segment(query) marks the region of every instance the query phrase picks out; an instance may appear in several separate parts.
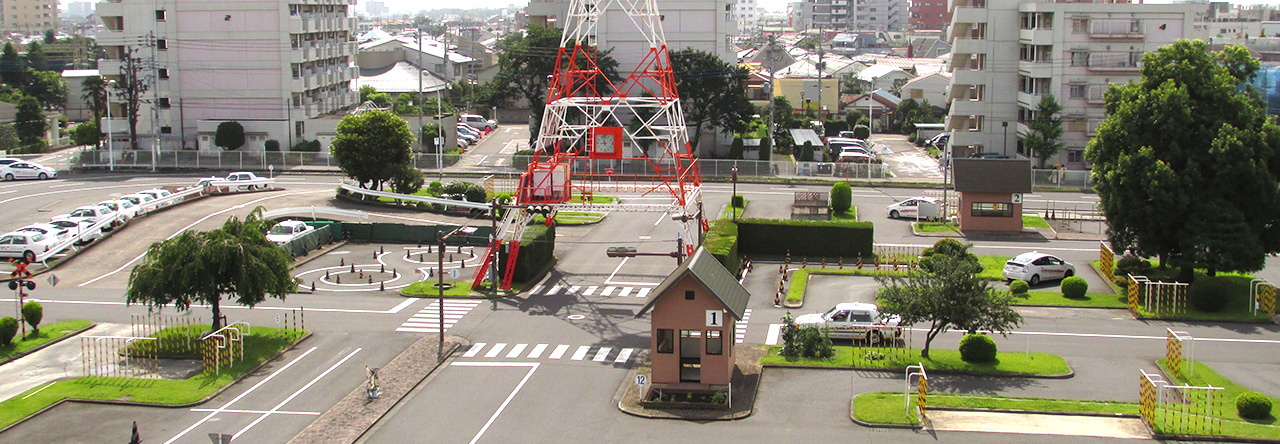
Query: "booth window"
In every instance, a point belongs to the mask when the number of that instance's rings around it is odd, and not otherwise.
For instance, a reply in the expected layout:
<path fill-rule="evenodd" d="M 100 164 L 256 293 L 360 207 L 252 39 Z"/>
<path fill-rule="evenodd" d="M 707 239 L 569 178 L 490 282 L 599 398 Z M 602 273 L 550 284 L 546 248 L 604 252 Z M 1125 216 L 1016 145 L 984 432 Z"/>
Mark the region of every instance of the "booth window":
<path fill-rule="evenodd" d="M 673 353 L 674 349 L 673 345 L 674 343 L 674 335 L 672 329 L 657 329 L 657 336 L 656 347 L 658 353 Z"/>
<path fill-rule="evenodd" d="M 717 330 L 706 330 L 706 353 L 709 355 L 719 355 L 723 354 L 723 341 L 721 335 L 721 331 Z"/>
<path fill-rule="evenodd" d="M 694 300 L 695 298 L 695 292 L 691 290 L 686 290 L 685 293 L 685 300 Z"/>
<path fill-rule="evenodd" d="M 977 202 L 972 204 L 971 213 L 972 217 L 1013 217 L 1013 208 L 1011 203 L 987 203 Z"/>

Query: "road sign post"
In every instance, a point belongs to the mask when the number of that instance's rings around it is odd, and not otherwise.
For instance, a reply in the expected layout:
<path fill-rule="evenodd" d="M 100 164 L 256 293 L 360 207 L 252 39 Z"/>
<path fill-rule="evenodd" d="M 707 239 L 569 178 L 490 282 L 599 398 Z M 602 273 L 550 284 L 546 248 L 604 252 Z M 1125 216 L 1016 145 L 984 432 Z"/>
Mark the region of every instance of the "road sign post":
<path fill-rule="evenodd" d="M 647 376 L 643 374 L 637 374 L 635 378 L 636 385 L 638 386 L 638 401 L 643 401 L 644 395 L 644 387 L 647 383 Z"/>

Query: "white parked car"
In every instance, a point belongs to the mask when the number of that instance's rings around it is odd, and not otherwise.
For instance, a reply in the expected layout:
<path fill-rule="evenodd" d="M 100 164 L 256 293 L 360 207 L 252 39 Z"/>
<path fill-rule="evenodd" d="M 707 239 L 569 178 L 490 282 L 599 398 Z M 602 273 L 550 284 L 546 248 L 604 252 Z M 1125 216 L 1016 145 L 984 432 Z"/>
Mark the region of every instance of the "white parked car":
<path fill-rule="evenodd" d="M 0 165 L 0 177 L 7 181 L 21 179 L 49 179 L 57 176 L 56 170 L 37 164 L 29 162 L 16 162 L 5 165 Z"/>
<path fill-rule="evenodd" d="M 208 177 L 200 179 L 195 183 L 194 187 L 205 187 L 210 185 L 214 182 L 219 182 L 224 180 L 220 177 Z"/>
<path fill-rule="evenodd" d="M 895 339 L 901 336 L 901 329 L 896 328 L 900 322 L 897 317 L 881 315 L 876 305 L 868 303 L 840 303 L 826 312 L 802 315 L 794 319 L 798 327 L 813 326 L 826 327 L 830 329 L 830 338 L 836 338 L 866 340 L 873 343 L 877 343 L 884 339 L 886 335 L 892 334 Z"/>
<path fill-rule="evenodd" d="M 13 158 L 0 158 L 0 166 L 5 165 L 7 165 L 18 162 L 22 162 L 22 160 L 21 159 Z"/>
<path fill-rule="evenodd" d="M 118 201 L 126 201 L 132 204 L 136 208 L 139 214 L 145 214 L 149 209 L 143 205 L 155 200 L 153 196 L 146 194 L 136 193 L 138 194 L 123 195 L 115 199 Z"/>
<path fill-rule="evenodd" d="M 941 205 L 939 201 L 933 198 L 925 197 L 916 197 L 889 205 L 886 210 L 889 217 L 893 219 L 903 218 L 916 219 L 914 218 L 927 219 L 936 219 L 941 217 Z"/>
<path fill-rule="evenodd" d="M 117 213 L 121 223 L 126 222 L 138 216 L 138 208 L 134 206 L 126 201 L 110 200 L 108 201 L 99 202 L 98 205 L 106 207 Z"/>
<path fill-rule="evenodd" d="M 471 114 L 461 114 L 459 122 L 478 130 L 492 130 L 498 127 L 497 121 L 486 119 L 483 116 Z"/>
<path fill-rule="evenodd" d="M 300 221 L 287 220 L 279 223 L 272 227 L 266 235 L 267 240 L 271 241 L 279 245 L 282 245 L 315 229 L 315 228 Z"/>
<path fill-rule="evenodd" d="M 1034 286 L 1045 280 L 1055 280 L 1073 276 L 1076 268 L 1071 264 L 1055 256 L 1036 252 L 1022 253 L 1006 262 L 1002 275 L 1008 280 L 1023 280 Z"/>
<path fill-rule="evenodd" d="M 53 226 L 68 230 L 71 236 L 80 236 L 79 244 L 83 245 L 99 239 L 104 235 L 100 228 L 93 228 L 93 223 L 88 221 L 68 219 L 55 219 L 48 223 Z"/>
<path fill-rule="evenodd" d="M 167 190 L 161 189 L 150 189 L 137 192 L 135 195 L 151 196 L 153 200 L 162 199 L 173 194 Z M 159 205 L 157 208 L 171 205 L 175 202 L 170 201 Z"/>
<path fill-rule="evenodd" d="M 104 220 L 112 221 L 106 225 L 112 227 L 118 224 L 118 217 L 117 213 L 108 207 L 100 205 L 90 205 L 77 208 L 70 213 L 65 215 L 55 216 L 54 219 L 59 219 L 82 220 L 94 224 Z"/>
<path fill-rule="evenodd" d="M 256 181 L 265 178 L 261 178 L 250 172 L 236 172 L 228 175 L 223 181 L 228 182 L 237 182 Z M 266 189 L 270 186 L 266 183 L 262 184 L 236 185 L 239 190 L 259 190 Z"/>
<path fill-rule="evenodd" d="M 0 257 L 22 258 L 29 262 L 35 262 L 38 256 L 51 250 L 58 242 L 56 238 L 42 233 L 29 231 L 17 231 L 0 235 Z"/>
<path fill-rule="evenodd" d="M 24 231 L 41 233 L 55 238 L 56 241 L 63 242 L 72 236 L 77 230 L 73 230 L 66 228 L 62 228 L 51 224 L 41 223 L 36 223 L 14 230 L 18 232 Z"/>

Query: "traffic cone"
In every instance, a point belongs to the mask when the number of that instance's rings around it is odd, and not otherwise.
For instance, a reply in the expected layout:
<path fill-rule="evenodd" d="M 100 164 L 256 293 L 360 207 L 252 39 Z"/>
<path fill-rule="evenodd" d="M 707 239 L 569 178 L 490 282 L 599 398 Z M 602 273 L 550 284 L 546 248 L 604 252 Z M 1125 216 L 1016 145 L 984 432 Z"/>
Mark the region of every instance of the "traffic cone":
<path fill-rule="evenodd" d="M 337 284 L 341 284 L 341 278 L 339 274 L 336 278 L 336 282 Z"/>
<path fill-rule="evenodd" d="M 344 259 L 340 258 L 340 266 L 345 266 L 345 262 Z"/>
<path fill-rule="evenodd" d="M 841 256 L 838 261 L 838 265 L 841 270 L 843 269 L 843 259 Z"/>
<path fill-rule="evenodd" d="M 385 291 L 385 289 L 384 282 L 380 282 L 379 287 L 379 291 Z"/>
<path fill-rule="evenodd" d="M 372 284 L 372 277 L 371 275 L 368 279 L 368 284 Z"/>
<path fill-rule="evenodd" d="M 353 263 L 350 267 L 350 271 L 351 273 L 355 273 L 356 271 L 354 267 L 354 265 Z"/>
<path fill-rule="evenodd" d="M 380 246 L 379 254 L 384 254 L 385 252 L 385 248 L 384 246 Z"/>
<path fill-rule="evenodd" d="M 781 305 L 781 292 L 779 292 L 775 294 L 774 305 L 776 307 L 780 307 Z"/>
<path fill-rule="evenodd" d="M 385 273 L 385 264 L 383 264 L 382 266 L 381 264 L 380 271 L 381 273 Z"/>
<path fill-rule="evenodd" d="M 325 279 L 326 279 L 330 278 L 330 274 L 328 270 L 326 270 Z"/>
<path fill-rule="evenodd" d="M 313 292 L 315 292 L 316 288 L 315 286 L 315 282 L 313 281 L 312 281 L 310 286 L 310 290 Z"/>

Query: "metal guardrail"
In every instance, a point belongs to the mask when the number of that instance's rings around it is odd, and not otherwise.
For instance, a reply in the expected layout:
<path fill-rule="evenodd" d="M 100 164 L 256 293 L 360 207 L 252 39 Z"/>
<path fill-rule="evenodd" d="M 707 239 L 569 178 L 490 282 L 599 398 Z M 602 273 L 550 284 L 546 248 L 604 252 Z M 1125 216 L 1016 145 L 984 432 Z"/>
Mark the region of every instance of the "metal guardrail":
<path fill-rule="evenodd" d="M 489 203 L 482 203 L 429 197 L 425 196 L 411 195 L 379 191 L 362 188 L 344 183 L 340 188 L 352 194 L 380 197 L 448 206 L 489 211 L 493 206 Z"/>
<path fill-rule="evenodd" d="M 82 242 L 87 235 L 95 230 L 101 231 L 103 227 L 109 226 L 119 220 L 121 215 L 118 211 L 110 217 L 98 220 L 94 224 L 54 246 L 47 251 L 36 254 L 36 262 L 44 262 L 51 257 L 70 248 L 74 248 L 76 243 Z M 194 187 L 143 204 L 138 207 L 148 212 L 170 203 L 181 203 L 189 196 L 205 194 L 207 188 L 199 187 Z"/>
<path fill-rule="evenodd" d="M 338 217 L 364 219 L 369 219 L 369 214 L 363 211 L 349 210 L 325 207 L 293 207 L 277 209 L 264 212 L 263 219 L 273 219 L 286 216 L 309 215 L 312 219 L 316 219 L 320 215 L 332 217 Z"/>

